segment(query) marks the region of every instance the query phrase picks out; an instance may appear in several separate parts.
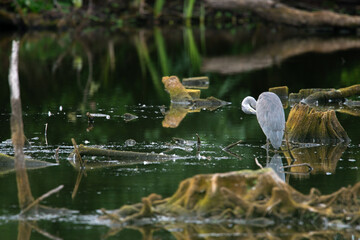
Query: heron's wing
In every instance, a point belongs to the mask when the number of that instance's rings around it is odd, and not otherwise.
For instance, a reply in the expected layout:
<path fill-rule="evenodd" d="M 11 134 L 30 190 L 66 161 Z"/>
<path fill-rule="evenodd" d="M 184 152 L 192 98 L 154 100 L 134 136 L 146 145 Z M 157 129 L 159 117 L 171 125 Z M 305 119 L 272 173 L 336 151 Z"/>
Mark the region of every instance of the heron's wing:
<path fill-rule="evenodd" d="M 274 148 L 280 148 L 281 144 L 283 138 L 285 126 L 285 116 L 283 108 L 280 99 L 275 94 L 266 92 L 260 95 L 256 105 L 256 113 L 258 121 L 263 131 L 266 136 L 271 142 Z"/>

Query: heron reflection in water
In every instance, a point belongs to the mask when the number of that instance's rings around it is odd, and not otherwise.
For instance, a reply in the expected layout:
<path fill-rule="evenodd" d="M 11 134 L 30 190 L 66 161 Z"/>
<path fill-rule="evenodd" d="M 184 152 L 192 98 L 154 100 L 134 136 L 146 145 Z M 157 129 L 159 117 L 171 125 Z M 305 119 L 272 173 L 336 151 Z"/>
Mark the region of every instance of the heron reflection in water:
<path fill-rule="evenodd" d="M 245 98 L 242 102 L 242 111 L 247 114 L 252 114 L 256 115 L 259 124 L 266 137 L 267 141 L 267 151 L 269 146 L 269 139 L 271 144 L 275 149 L 279 149 L 282 143 L 285 127 L 285 116 L 282 104 L 280 99 L 275 93 L 269 92 L 265 92 L 259 95 L 257 102 L 253 97 L 249 96 Z"/>

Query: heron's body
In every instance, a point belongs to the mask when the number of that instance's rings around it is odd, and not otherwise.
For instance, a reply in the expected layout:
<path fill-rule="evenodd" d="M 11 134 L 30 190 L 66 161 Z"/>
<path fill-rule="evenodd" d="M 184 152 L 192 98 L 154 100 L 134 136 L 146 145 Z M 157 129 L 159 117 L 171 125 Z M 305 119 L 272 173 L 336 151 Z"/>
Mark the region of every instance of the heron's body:
<path fill-rule="evenodd" d="M 242 102 L 242 109 L 245 113 L 250 114 L 256 114 L 259 124 L 265 135 L 267 139 L 269 139 L 273 147 L 277 150 L 281 145 L 285 128 L 285 116 L 281 101 L 277 95 L 273 93 L 269 92 L 263 92 L 259 97 L 257 101 L 252 97 L 246 97 Z"/>

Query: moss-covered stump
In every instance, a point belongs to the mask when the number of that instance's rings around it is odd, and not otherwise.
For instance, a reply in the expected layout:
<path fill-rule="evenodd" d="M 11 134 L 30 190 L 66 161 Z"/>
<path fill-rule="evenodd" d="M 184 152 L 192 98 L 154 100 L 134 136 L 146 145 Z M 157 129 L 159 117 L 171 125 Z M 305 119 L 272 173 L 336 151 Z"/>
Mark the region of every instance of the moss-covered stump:
<path fill-rule="evenodd" d="M 189 109 L 188 108 L 184 108 L 182 105 L 172 104 L 170 105 L 170 109 L 166 114 L 163 121 L 162 122 L 162 126 L 166 128 L 177 128 L 181 122 L 185 117 L 189 111 Z"/>
<path fill-rule="evenodd" d="M 289 114 L 288 119 L 286 123 L 286 129 L 289 142 L 310 143 L 323 143 L 350 142 L 350 138 L 348 136 L 346 132 L 339 122 L 336 116 L 335 111 L 331 110 L 322 112 L 314 109 L 307 105 L 301 104 L 296 104 L 292 109 Z"/>
<path fill-rule="evenodd" d="M 278 95 L 280 99 L 281 98 L 288 98 L 288 87 L 286 86 L 278 86 L 280 87 L 275 87 L 269 88 L 269 92 L 272 92 Z"/>
<path fill-rule="evenodd" d="M 337 163 L 346 149 L 348 145 L 340 143 L 336 145 L 325 145 L 309 147 L 304 147 L 294 148 L 290 150 L 293 157 L 290 156 L 288 151 L 284 151 L 285 157 L 288 159 L 292 159 L 292 157 L 296 160 L 295 164 L 307 163 L 311 165 L 312 169 L 311 174 L 326 173 L 334 173 L 336 169 Z M 303 178 L 309 176 L 309 168 L 306 166 L 300 166 L 296 167 L 293 167 L 288 170 L 292 173 L 299 173 L 294 175 L 294 177 Z M 290 161 L 287 163 L 290 165 Z"/>
<path fill-rule="evenodd" d="M 184 103 L 193 101 L 192 100 L 192 98 L 189 94 L 186 89 L 181 83 L 177 76 L 169 76 L 171 77 L 166 76 L 162 78 L 162 81 L 164 85 L 166 90 L 169 92 L 171 101 L 174 102 L 184 102 Z"/>
<path fill-rule="evenodd" d="M 250 222 L 256 219 L 270 220 L 269 222 L 295 222 L 307 220 L 313 222 L 320 219 L 339 220 L 346 224 L 358 224 L 360 220 L 359 209 L 359 196 L 360 182 L 353 187 L 343 188 L 332 194 L 322 196 L 316 189 L 312 189 L 309 195 L 302 194 L 280 179 L 272 169 L 266 168 L 256 171 L 246 170 L 234 172 L 211 174 L 200 174 L 182 181 L 173 196 L 163 199 L 158 195 L 154 194 L 142 199 L 142 203 L 131 205 L 126 205 L 110 213 L 105 210 L 103 218 L 122 224 L 144 224 L 159 222 L 165 224 L 166 220 L 156 217 L 166 216 L 169 221 L 174 221 L 174 218 L 181 222 L 190 219 L 202 220 L 207 217 L 207 222 L 234 219 L 245 219 Z"/>

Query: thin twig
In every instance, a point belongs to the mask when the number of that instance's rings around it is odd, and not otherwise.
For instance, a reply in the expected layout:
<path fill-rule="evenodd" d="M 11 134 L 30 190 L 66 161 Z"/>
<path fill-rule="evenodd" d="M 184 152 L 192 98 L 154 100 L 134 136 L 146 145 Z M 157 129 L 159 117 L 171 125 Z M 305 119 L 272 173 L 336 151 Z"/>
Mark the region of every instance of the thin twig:
<path fill-rule="evenodd" d="M 71 197 L 73 198 L 71 199 L 74 199 L 77 193 L 82 177 L 83 176 L 85 172 L 84 173 L 84 169 L 80 169 L 77 177 L 73 192 Z"/>
<path fill-rule="evenodd" d="M 308 167 L 308 172 L 306 173 L 310 173 L 313 169 L 311 165 L 307 163 L 301 163 L 299 164 L 295 164 L 284 166 L 279 167 L 281 170 L 281 168 L 283 169 L 295 167 L 299 167 L 304 166 Z M 283 171 L 286 173 L 288 173 L 288 171 Z M 294 172 L 292 173 L 296 173 L 298 172 Z"/>
<path fill-rule="evenodd" d="M 84 168 L 85 168 L 85 165 L 82 159 L 78 149 L 77 144 L 74 138 L 71 139 L 71 140 L 73 144 L 75 153 L 76 154 L 76 158 L 79 160 L 80 164 L 81 167 Z"/>
<path fill-rule="evenodd" d="M 242 156 L 241 158 L 238 154 L 232 152 L 227 148 L 222 148 L 222 150 L 231 155 L 239 159 L 240 160 L 242 160 Z"/>
<path fill-rule="evenodd" d="M 32 228 L 42 235 L 48 238 L 48 239 L 57 240 L 62 240 L 62 238 L 60 238 L 49 233 L 41 229 L 37 226 L 31 222 L 27 221 L 26 220 L 26 224 L 27 224 Z"/>
<path fill-rule="evenodd" d="M 48 145 L 47 136 L 48 123 L 46 123 L 45 126 L 45 134 L 44 132 L 45 137 L 46 145 Z"/>
<path fill-rule="evenodd" d="M 229 145 L 224 148 L 224 150 L 227 150 L 243 142 L 243 140 L 240 140 L 236 142 Z"/>
<path fill-rule="evenodd" d="M 262 170 L 263 168 L 263 166 L 259 163 L 257 158 L 254 159 L 257 166 L 259 166 Z"/>
<path fill-rule="evenodd" d="M 61 147 L 58 147 L 55 152 L 55 157 L 56 163 L 59 163 L 59 148 Z"/>
<path fill-rule="evenodd" d="M 103 208 L 100 209 L 102 213 L 112 220 L 118 222 L 122 222 L 119 218 L 115 217 L 114 214 L 109 213 Z"/>
<path fill-rule="evenodd" d="M 200 149 L 201 141 L 199 136 L 196 132 L 197 140 L 197 152 L 200 152 Z"/>
<path fill-rule="evenodd" d="M 31 209 L 36 205 L 40 203 L 41 201 L 55 193 L 56 193 L 61 190 L 64 186 L 65 185 L 61 185 L 57 187 L 58 188 L 53 189 L 46 193 L 41 196 L 35 200 L 24 209 L 21 211 L 20 215 L 22 215 L 29 211 Z"/>

